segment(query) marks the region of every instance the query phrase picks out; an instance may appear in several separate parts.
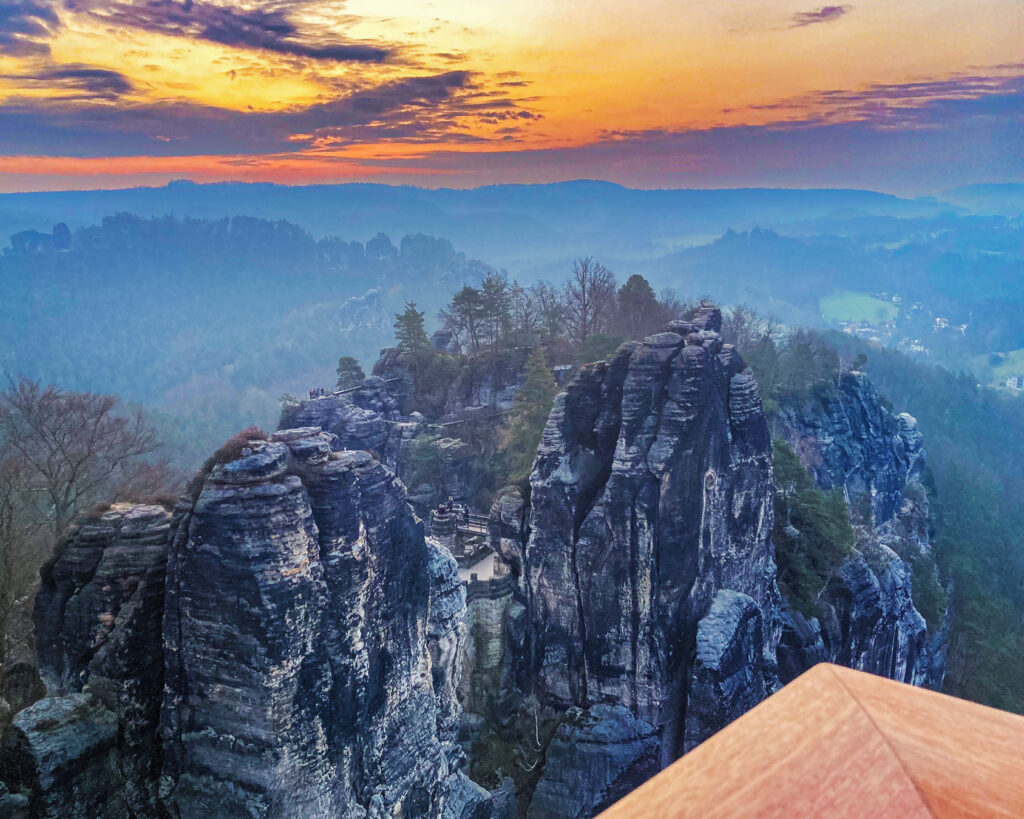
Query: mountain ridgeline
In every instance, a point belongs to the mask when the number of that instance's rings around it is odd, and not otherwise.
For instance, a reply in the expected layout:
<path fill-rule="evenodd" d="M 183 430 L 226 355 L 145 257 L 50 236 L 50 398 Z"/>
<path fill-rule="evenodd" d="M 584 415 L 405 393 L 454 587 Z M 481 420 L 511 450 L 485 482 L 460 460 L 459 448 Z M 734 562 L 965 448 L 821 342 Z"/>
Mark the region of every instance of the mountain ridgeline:
<path fill-rule="evenodd" d="M 420 392 L 400 351 L 389 351 L 359 388 L 285 406 L 278 432 L 238 435 L 211 457 L 176 506 L 118 504 L 78 521 L 45 568 L 35 611 L 39 660 L 48 695 L 16 716 L 0 747 L 0 777 L 11 791 L 0 804 L 42 816 L 304 816 L 584 817 L 605 807 L 815 663 L 825 659 L 918 685 L 942 686 L 948 615 L 944 604 L 920 604 L 919 577 L 939 586 L 930 540 L 923 443 L 912 416 L 890 413 L 864 375 L 848 370 L 834 386 L 784 405 L 768 425 L 755 376 L 722 334 L 722 313 L 705 303 L 643 341 L 625 343 L 606 361 L 583 365 L 554 401 L 529 478 L 498 492 L 481 531 L 505 570 L 491 579 L 462 578 L 447 546 L 454 528 L 450 501 L 424 522 L 411 510 L 436 501 L 409 497 L 417 443 L 425 427 L 450 409 L 459 420 L 508 401 L 507 371 L 493 367 L 450 392 L 428 419 L 413 403 Z M 476 490 L 464 480 L 450 487 L 467 498 Z"/>

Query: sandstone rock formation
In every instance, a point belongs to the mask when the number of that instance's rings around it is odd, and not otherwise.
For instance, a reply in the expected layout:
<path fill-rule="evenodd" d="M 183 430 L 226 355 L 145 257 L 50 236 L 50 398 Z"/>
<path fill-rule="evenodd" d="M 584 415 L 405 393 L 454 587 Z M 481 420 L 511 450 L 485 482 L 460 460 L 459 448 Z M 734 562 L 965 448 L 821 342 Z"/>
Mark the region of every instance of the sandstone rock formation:
<path fill-rule="evenodd" d="M 172 515 L 162 507 L 119 505 L 78 525 L 47 568 L 37 606 L 39 653 L 50 696 L 18 715 L 0 754 L 0 780 L 31 791 L 30 808 L 39 815 L 156 816 L 490 816 L 493 798 L 461 773 L 462 751 L 456 740 L 460 709 L 455 697 L 465 625 L 465 595 L 450 554 L 424 538 L 422 524 L 410 513 L 402 485 L 388 469 L 365 452 L 336 452 L 333 434 L 300 428 L 253 441 L 208 463 Z"/>
<path fill-rule="evenodd" d="M 162 691 L 162 624 L 168 535 L 171 519 L 170 510 L 162 505 L 117 504 L 77 523 L 44 567 L 35 610 L 37 649 L 40 670 L 49 698 L 36 705 L 41 712 L 60 712 L 65 732 L 74 733 L 72 698 L 88 697 L 84 706 L 95 713 L 86 723 L 111 726 L 108 738 L 117 758 L 118 787 L 102 786 L 98 795 L 108 794 L 112 805 L 120 799 L 131 813 L 146 816 L 154 800 L 158 756 L 156 735 Z M 24 725 L 27 746 L 37 747 L 48 742 L 48 731 L 39 720 Z M 74 766 L 96 750 L 86 744 L 77 752 L 68 749 L 68 764 Z M 47 792 L 45 777 L 31 786 L 41 788 L 40 797 Z"/>
<path fill-rule="evenodd" d="M 770 443 L 755 380 L 733 349 L 719 340 L 720 313 L 709 306 L 644 342 L 624 345 L 610 361 L 586 366 L 554 404 L 531 476 L 530 504 L 525 539 L 500 538 L 501 549 L 518 578 L 527 622 L 527 649 L 521 673 L 542 706 L 556 713 L 575 714 L 601 742 L 590 741 L 588 754 L 550 753 L 576 735 L 558 727 L 530 806 L 531 815 L 588 815 L 682 753 L 690 736 L 703 737 L 721 718 L 719 714 L 686 714 L 700 626 L 722 589 L 742 594 L 758 613 L 758 629 L 748 628 L 746 618 L 733 624 L 743 635 L 725 634 L 719 617 L 714 640 L 742 643 L 747 666 L 741 683 L 729 663 L 703 665 L 698 687 L 751 686 L 737 701 L 753 703 L 776 685 L 774 664 L 778 604 L 770 533 L 772 521 Z M 574 791 L 557 785 L 567 780 L 580 783 Z M 567 760 L 589 760 L 584 769 Z M 563 757 L 570 773 L 552 760 Z"/>
<path fill-rule="evenodd" d="M 913 418 L 889 414 L 865 377 L 845 374 L 834 394 L 783 410 L 779 423 L 823 489 L 842 487 L 851 506 L 866 498 L 868 524 L 857 527 L 857 550 L 832 576 L 821 598 L 822 617 L 804 617 L 779 595 L 771 534 L 774 490 L 768 429 L 754 377 L 732 348 L 720 341 L 721 314 L 706 304 L 658 335 L 622 347 L 610 361 L 586 366 L 554 404 L 530 478 L 529 499 L 514 490 L 500 497 L 492 513 L 492 543 L 512 569 L 523 622 L 502 625 L 507 652 L 523 658 L 510 670 L 492 649 L 489 684 L 499 682 L 503 694 L 489 701 L 466 697 L 474 719 L 490 720 L 477 734 L 501 733 L 525 761 L 517 785 L 529 816 L 588 816 L 751 708 L 779 685 L 819 661 L 828 660 L 919 684 L 933 681 L 942 668 L 941 637 L 929 638 L 924 620 L 913 604 L 910 567 L 896 552 L 927 553 L 927 502 L 919 486 L 924 454 Z M 514 709 L 535 715 L 537 747 L 505 718 Z M 507 694 L 510 679 L 518 686 L 518 699 Z"/>
<path fill-rule="evenodd" d="M 782 408 L 777 424 L 823 489 L 841 488 L 855 514 L 856 551 L 830 576 L 815 617 L 788 606 L 776 584 L 771 443 L 755 377 L 719 335 L 721 313 L 707 304 L 645 341 L 623 345 L 610 361 L 587 365 L 554 403 L 528 484 L 501 492 L 490 509 L 490 543 L 511 569 L 499 582 L 470 584 L 470 603 L 451 554 L 424 534 L 400 479 L 412 437 L 426 429 L 426 420 L 402 404 L 412 396 L 395 360 L 358 389 L 285 407 L 281 430 L 262 440 L 237 441 L 209 461 L 173 511 L 158 505 L 116 504 L 77 523 L 44 571 L 36 612 L 39 662 L 49 696 L 17 715 L 0 748 L 0 805 L 42 816 L 440 816 L 467 819 L 592 816 L 814 663 L 824 659 L 923 685 L 942 681 L 944 630 L 927 624 L 914 605 L 914 579 L 930 562 L 922 442 L 912 417 L 890 414 L 863 376 L 845 373 L 835 389 Z M 465 443 L 448 445 L 451 471 L 464 480 Z M 468 401 L 498 395 L 474 380 Z"/>
<path fill-rule="evenodd" d="M 918 579 L 933 582 L 935 570 L 928 533 L 928 500 L 922 485 L 925 457 L 922 438 L 912 415 L 891 413 L 883 404 L 870 380 L 859 372 L 843 372 L 833 392 L 819 393 L 780 410 L 781 431 L 810 471 L 820 489 L 841 489 L 856 516 L 856 551 L 830 579 L 820 598 L 821 617 L 808 618 L 796 610 L 786 610 L 779 652 L 780 676 L 785 683 L 818 661 L 832 662 L 910 683 L 940 688 L 944 671 L 946 629 L 938 625 L 932 632 L 913 602 L 911 562 L 920 562 L 924 568 Z"/>

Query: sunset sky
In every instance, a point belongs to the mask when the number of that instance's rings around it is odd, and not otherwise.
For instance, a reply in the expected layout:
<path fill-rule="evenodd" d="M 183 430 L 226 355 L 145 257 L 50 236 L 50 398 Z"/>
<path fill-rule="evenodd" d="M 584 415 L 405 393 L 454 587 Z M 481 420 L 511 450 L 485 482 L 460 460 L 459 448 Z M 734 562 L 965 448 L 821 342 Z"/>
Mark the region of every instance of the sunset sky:
<path fill-rule="evenodd" d="M 822 6 L 790 0 L 588 0 L 390 0 L 223 2 L 208 0 L 0 0 L 0 191 L 131 186 L 175 179 L 310 182 L 369 181 L 460 187 L 497 182 L 537 182 L 596 177 L 639 187 L 823 186 L 866 187 L 901 193 L 928 193 L 971 182 L 1024 181 L 1024 4 L 1019 0 L 869 0 Z"/>

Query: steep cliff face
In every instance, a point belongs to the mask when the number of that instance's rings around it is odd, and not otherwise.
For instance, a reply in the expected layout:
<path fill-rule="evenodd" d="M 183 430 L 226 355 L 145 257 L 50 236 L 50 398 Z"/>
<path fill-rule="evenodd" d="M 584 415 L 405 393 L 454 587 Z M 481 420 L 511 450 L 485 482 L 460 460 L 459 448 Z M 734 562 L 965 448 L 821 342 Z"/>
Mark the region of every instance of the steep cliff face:
<path fill-rule="evenodd" d="M 157 728 L 162 687 L 161 626 L 170 511 L 163 506 L 118 504 L 76 523 L 44 568 L 35 610 L 38 661 L 48 696 L 15 717 L 14 728 L 6 733 L 0 759 L 0 778 L 31 790 L 33 810 L 42 816 L 153 816 L 158 758 Z"/>
<path fill-rule="evenodd" d="M 841 488 L 853 512 L 857 548 L 832 573 L 816 602 L 820 616 L 803 615 L 780 595 L 776 583 L 771 443 L 755 379 L 736 353 L 718 337 L 721 315 L 706 305 L 643 343 L 624 345 L 609 362 L 586 366 L 554 404 L 532 472 L 528 502 L 514 491 L 499 499 L 492 513 L 492 544 L 510 565 L 524 613 L 522 628 L 504 626 L 504 641 L 524 658 L 511 670 L 495 660 L 489 670 L 505 689 L 513 678 L 540 726 L 535 775 L 520 778 L 520 792 L 530 816 L 590 816 L 685 751 L 703 741 L 815 662 L 827 660 L 917 684 L 936 684 L 942 668 L 942 630 L 931 637 L 912 597 L 912 555 L 930 559 L 922 440 L 911 417 L 889 414 L 866 377 L 845 373 L 835 391 L 823 391 L 795 407 L 785 407 L 776 422 L 823 489 Z M 471 711 L 485 714 L 489 706 L 469 697 Z"/>
<path fill-rule="evenodd" d="M 171 816 L 472 816 L 491 812 L 493 798 L 459 771 L 463 758 L 456 736 L 460 710 L 455 695 L 465 634 L 465 597 L 452 556 L 425 537 L 394 474 L 365 452 L 335 452 L 335 437 L 316 428 L 280 431 L 206 467 L 171 516 L 160 507 L 116 506 L 101 517 L 85 520 L 61 546 L 44 583 L 37 609 L 40 652 L 50 696 L 18 716 L 0 757 L 0 779 L 32 790 L 31 805 L 42 815 Z"/>
<path fill-rule="evenodd" d="M 904 413 L 897 416 L 886 409 L 869 378 L 862 373 L 848 371 L 841 374 L 833 390 L 821 391 L 780 409 L 780 418 L 787 438 L 814 476 L 821 489 L 841 488 L 852 503 L 867 497 L 877 526 L 890 521 L 900 513 L 907 483 L 919 482 L 923 472 L 925 460 L 922 437 L 912 416 Z"/>
<path fill-rule="evenodd" d="M 775 686 L 774 655 L 778 634 L 774 560 L 769 536 L 772 524 L 770 443 L 755 380 L 736 353 L 718 338 L 721 316 L 716 308 L 702 308 L 687 321 L 673 322 L 669 331 L 621 348 L 611 361 L 587 366 L 554 404 L 532 473 L 526 542 L 502 540 L 506 558 L 518 574 L 529 626 L 526 665 L 532 693 L 549 709 L 583 708 L 582 724 L 606 740 L 590 744 L 590 758 L 600 746 L 607 762 L 572 768 L 581 786 L 558 801 L 553 794 L 566 793 L 548 780 L 570 776 L 548 757 L 531 811 L 537 815 L 586 816 L 682 753 L 689 737 L 705 737 L 721 721 L 737 717 L 746 703 Z M 727 663 L 701 665 L 702 680 L 692 683 L 698 642 L 739 647 L 749 664 L 741 681 Z M 723 589 L 742 594 L 758 614 L 758 629 L 739 619 L 728 634 L 713 604 Z M 712 703 L 705 692 L 716 685 L 753 689 L 724 704 Z M 614 715 L 599 705 L 622 707 Z M 614 718 L 615 730 L 599 727 Z M 697 707 L 688 711 L 690 692 Z"/>
<path fill-rule="evenodd" d="M 16 716 L 0 747 L 0 781 L 31 792 L 30 807 L 40 816 L 437 816 L 481 819 L 525 813 L 530 816 L 585 817 L 598 812 L 817 661 L 830 660 L 921 685 L 941 682 L 944 642 L 941 623 L 930 630 L 913 602 L 919 574 L 932 567 L 921 438 L 911 417 L 889 414 L 864 376 L 845 373 L 835 388 L 782 408 L 777 426 L 824 489 L 841 488 L 854 514 L 856 548 L 832 573 L 818 597 L 814 617 L 787 604 L 776 583 L 771 442 L 755 379 L 734 350 L 721 342 L 719 310 L 706 305 L 643 342 L 623 345 L 610 361 L 585 366 L 552 408 L 528 485 L 500 494 L 490 513 L 490 544 L 510 566 L 510 577 L 467 596 L 451 554 L 424 534 L 397 476 L 422 417 L 402 416 L 393 383 L 375 376 L 356 391 L 294 404 L 282 412 L 282 431 L 224 450 L 203 469 L 176 508 L 117 504 L 78 523 L 46 567 L 36 609 L 38 653 L 49 696 Z M 465 747 L 472 755 L 468 770 L 495 791 L 488 792 L 465 776 Z"/>
<path fill-rule="evenodd" d="M 455 415 L 472 408 L 486 407 L 505 410 L 512 406 L 515 394 L 525 377 L 525 370 L 528 351 L 524 348 L 515 348 L 510 350 L 477 354 L 465 359 L 448 391 L 444 415 Z"/>
<path fill-rule="evenodd" d="M 780 409 L 780 429 L 822 489 L 841 489 L 854 515 L 856 550 L 830 578 L 819 599 L 820 616 L 808 617 L 792 609 L 786 611 L 779 650 L 780 676 L 785 683 L 816 662 L 829 661 L 919 685 L 940 688 L 944 671 L 946 628 L 937 622 L 932 631 L 914 604 L 913 575 L 920 587 L 938 582 L 928 534 L 928 501 L 922 483 L 925 460 L 923 441 L 914 418 L 906 413 L 895 415 L 884 406 L 869 378 L 859 372 L 844 372 L 833 390 L 824 391 Z"/>

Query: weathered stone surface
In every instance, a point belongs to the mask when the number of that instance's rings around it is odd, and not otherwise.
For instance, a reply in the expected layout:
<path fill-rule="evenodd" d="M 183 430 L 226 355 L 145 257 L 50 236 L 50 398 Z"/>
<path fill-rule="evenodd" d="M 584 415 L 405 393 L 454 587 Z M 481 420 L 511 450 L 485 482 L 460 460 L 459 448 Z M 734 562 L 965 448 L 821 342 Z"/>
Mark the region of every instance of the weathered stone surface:
<path fill-rule="evenodd" d="M 843 564 L 829 582 L 819 602 L 825 614 L 809 618 L 792 609 L 785 611 L 783 633 L 778 649 L 780 679 L 787 683 L 816 662 L 832 662 L 917 685 L 927 684 L 934 670 L 928 656 L 927 624 L 912 604 L 910 571 L 896 553 L 877 541 L 867 540 L 859 544 L 857 552 Z"/>
<path fill-rule="evenodd" d="M 403 417 L 400 360 L 354 391 L 286 408 L 282 429 L 225 463 L 208 463 L 172 515 L 161 507 L 120 505 L 80 522 L 47 565 L 37 607 L 40 664 L 50 696 L 18 715 L 0 750 L 0 779 L 30 790 L 33 815 L 170 816 L 439 816 L 463 819 L 592 815 L 771 693 L 776 685 L 823 659 L 920 684 L 942 679 L 944 630 L 931 633 L 913 604 L 909 555 L 929 557 L 927 499 L 920 487 L 924 450 L 913 418 L 888 414 L 863 376 L 844 375 L 836 392 L 783 410 L 780 427 L 824 488 L 842 487 L 852 507 L 866 502 L 867 518 L 856 525 L 856 549 L 820 594 L 820 617 L 808 618 L 786 607 L 775 584 L 770 443 L 756 381 L 735 351 L 719 339 L 720 312 L 707 304 L 643 342 L 623 345 L 610 361 L 586 366 L 554 404 L 527 488 L 503 491 L 490 512 L 490 544 L 510 568 L 508 579 L 467 596 L 450 553 L 424 533 L 390 464 L 400 469 L 408 441 L 426 426 L 422 416 Z M 491 754 L 492 768 L 471 769 L 494 793 L 471 781 L 462 769 L 469 746 Z M 449 470 L 467 485 L 444 488 L 458 498 L 473 482 L 455 441 Z M 501 392 L 475 380 L 466 400 L 501 402 Z M 25 808 L 18 793 L 0 793 L 0 807 Z"/>
<path fill-rule="evenodd" d="M 717 594 L 709 611 L 698 623 L 696 657 L 690 679 L 687 703 L 685 744 L 688 748 L 696 746 L 754 706 L 772 692 L 761 670 L 765 661 L 760 655 L 764 648 L 762 613 L 753 599 L 743 593 L 722 589 Z"/>
<path fill-rule="evenodd" d="M 151 625 L 162 610 L 163 585 L 166 562 L 166 540 L 172 515 L 164 506 L 116 504 L 97 517 L 81 519 L 61 543 L 41 573 L 41 589 L 36 599 L 37 647 L 41 675 L 51 695 L 80 690 L 103 670 L 115 678 L 125 676 L 119 669 L 104 667 L 127 660 L 117 654 L 141 651 L 150 656 L 139 658 L 149 668 L 155 650 L 159 656 L 159 627 L 148 633 L 126 633 L 133 625 Z"/>
<path fill-rule="evenodd" d="M 433 443 L 440 457 L 440 474 L 441 478 L 440 499 L 450 498 L 461 501 L 470 500 L 480 487 L 483 470 L 480 455 L 472 446 L 458 438 L 442 438 Z"/>
<path fill-rule="evenodd" d="M 325 431 L 333 435 L 330 447 L 336 451 L 361 450 L 372 452 L 390 469 L 401 477 L 409 442 L 427 426 L 422 414 L 414 412 L 407 416 L 399 415 L 400 402 L 385 379 L 370 375 L 358 389 L 283 406 L 279 426 L 281 430 L 305 429 Z"/>
<path fill-rule="evenodd" d="M 457 689 L 461 679 L 467 631 L 466 616 L 466 591 L 458 575 L 458 564 L 449 552 L 434 540 L 427 538 L 427 546 L 429 551 L 428 568 L 430 587 L 430 598 L 427 640 L 431 661 L 433 687 L 438 706 L 437 723 L 438 735 L 453 763 L 461 761 L 462 753 L 457 744 L 461 709 L 457 697 Z"/>
<path fill-rule="evenodd" d="M 6 785 L 0 781 L 0 819 L 29 819 L 29 803 L 28 796 L 23 793 L 10 793 Z"/>
<path fill-rule="evenodd" d="M 659 743 L 656 729 L 633 715 L 628 708 L 618 705 L 597 704 L 586 710 L 574 708 L 567 713 L 547 747 L 544 771 L 530 803 L 528 817 L 565 817 L 572 819 L 593 816 L 634 789 L 659 770 Z"/>
<path fill-rule="evenodd" d="M 339 450 L 357 449 L 374 451 L 381 455 L 387 451 L 391 431 L 388 421 L 397 419 L 397 412 L 389 416 L 382 413 L 376 408 L 382 402 L 371 400 L 380 396 L 371 392 L 369 403 L 375 406 L 363 406 L 355 400 L 360 391 L 322 397 L 284 406 L 279 427 L 283 429 L 304 428 L 319 428 L 336 436 L 335 448 Z"/>
<path fill-rule="evenodd" d="M 775 605 L 774 562 L 768 537 L 771 525 L 769 440 L 755 383 L 731 348 L 724 348 L 715 332 L 705 329 L 684 339 L 675 333 L 661 333 L 640 344 L 624 345 L 610 362 L 584 367 L 576 381 L 556 400 L 531 477 L 530 536 L 522 555 L 524 594 L 533 628 L 533 659 L 537 690 L 547 703 L 565 707 L 609 701 L 627 706 L 638 717 L 660 727 L 663 758 L 672 759 L 682 751 L 682 724 L 688 663 L 699 622 L 722 587 L 744 592 L 765 610 Z M 763 657 L 772 657 L 776 633 L 770 628 L 764 631 Z"/>
<path fill-rule="evenodd" d="M 157 751 L 156 734 L 163 677 L 161 634 L 165 580 L 167 539 L 171 518 L 169 509 L 161 505 L 116 504 L 100 514 L 80 520 L 56 548 L 53 558 L 41 569 L 41 588 L 36 599 L 36 638 L 40 672 L 50 697 L 85 691 L 96 697 L 115 716 L 119 727 L 116 738 L 118 764 L 123 781 L 123 799 L 135 815 L 151 815 L 154 801 Z"/>
<path fill-rule="evenodd" d="M 457 740 L 460 709 L 456 696 L 466 635 L 465 596 L 454 559 L 440 545 L 427 541 L 394 474 L 366 452 L 336 450 L 335 436 L 310 427 L 278 431 L 267 441 L 254 441 L 233 460 L 205 465 L 172 515 L 164 507 L 117 505 L 78 524 L 47 567 L 37 609 L 40 655 L 51 696 L 18 715 L 0 754 L 0 779 L 31 790 L 30 811 L 43 816 L 445 816 L 484 819 L 499 802 L 459 771 L 465 756 Z"/>
<path fill-rule="evenodd" d="M 466 358 L 448 391 L 444 412 L 444 416 L 456 416 L 465 411 L 474 408 L 509 409 L 512 405 L 515 395 L 525 376 L 525 369 L 528 352 L 524 347 L 503 351 L 489 351 Z"/>
<path fill-rule="evenodd" d="M 927 500 L 919 486 L 925 452 L 913 417 L 889 414 L 865 377 L 847 373 L 833 395 L 825 391 L 781 412 L 780 425 L 823 489 L 841 487 L 852 505 L 866 498 L 869 520 L 856 528 L 857 550 L 835 573 L 820 597 L 822 617 L 809 619 L 790 609 L 776 590 L 774 549 L 769 540 L 773 519 L 770 445 L 756 380 L 733 348 L 720 342 L 721 314 L 705 304 L 660 334 L 622 347 L 609 361 L 585 366 L 553 407 L 530 478 L 529 501 L 516 489 L 499 496 L 491 515 L 491 544 L 509 566 L 523 612 L 521 636 L 508 626 L 502 631 L 506 647 L 522 642 L 515 669 L 503 670 L 489 641 L 490 678 L 479 673 L 482 651 L 467 666 L 477 681 L 502 688 L 501 697 L 479 697 L 470 679 L 467 692 L 476 736 L 502 732 L 500 716 L 535 701 L 542 724 L 565 713 L 592 716 L 595 708 L 614 706 L 653 728 L 654 767 L 634 767 L 630 750 L 611 741 L 574 748 L 589 741 L 560 722 L 539 761 L 526 754 L 523 762 L 540 766 L 535 782 L 521 776 L 519 796 L 531 815 L 587 815 L 597 809 L 602 783 L 661 767 L 747 711 L 784 681 L 824 659 L 919 684 L 932 681 L 942 665 L 940 636 L 928 638 L 924 621 L 912 604 L 910 569 L 900 557 L 908 548 L 927 555 Z M 469 644 L 478 628 L 492 640 L 494 624 L 473 621 Z M 512 724 L 504 733 L 513 748 L 524 739 Z"/>
<path fill-rule="evenodd" d="M 428 384 L 417 384 L 407 364 L 406 356 L 396 348 L 383 349 L 372 372 L 383 379 L 399 410 L 406 416 L 417 409 L 432 419 L 456 419 L 473 410 L 487 409 L 492 416 L 494 411 L 511 407 L 515 394 L 524 378 L 528 350 L 521 348 L 502 350 L 488 350 L 459 358 L 457 367 L 448 372 L 447 377 Z"/>
<path fill-rule="evenodd" d="M 535 696 L 546 713 L 578 709 L 590 719 L 612 705 L 638 724 L 647 725 L 640 754 L 635 739 L 608 732 L 598 743 L 560 726 L 548 746 L 535 791 L 525 794 L 532 815 L 590 815 L 618 781 L 633 786 L 680 754 L 693 737 L 705 737 L 722 724 L 723 712 L 736 716 L 775 687 L 775 646 L 779 630 L 774 558 L 769 537 L 773 519 L 770 442 L 755 379 L 732 348 L 720 342 L 718 309 L 705 307 L 667 332 L 621 347 L 610 361 L 584 366 L 565 392 L 556 398 L 530 478 L 530 505 L 511 492 L 492 514 L 492 542 L 510 566 L 525 613 L 525 651 L 516 673 L 523 691 Z M 754 609 L 733 638 L 736 669 L 694 665 L 700 624 L 723 589 L 736 593 Z M 720 710 L 709 699 L 717 672 L 719 689 L 728 689 L 735 702 Z M 705 700 L 683 725 L 691 688 Z"/>
<path fill-rule="evenodd" d="M 284 431 L 242 460 L 213 469 L 191 509 L 177 524 L 169 556 L 167 608 L 164 623 L 167 672 L 161 729 L 164 753 L 161 796 L 170 809 L 186 816 L 215 811 L 221 815 L 314 816 L 355 815 L 439 815 L 448 797 L 455 746 L 450 726 L 458 709 L 453 700 L 462 599 L 444 555 L 428 547 L 393 474 L 364 452 L 333 453 L 327 433 L 299 439 Z M 433 617 L 429 613 L 432 580 L 439 582 Z"/>
<path fill-rule="evenodd" d="M 29 792 L 29 815 L 49 819 L 63 819 L 67 817 L 96 817 L 100 819 L 125 819 L 132 815 L 124 798 L 123 778 L 118 765 L 118 717 L 95 698 L 87 694 L 76 693 L 41 699 L 18 714 L 0 742 L 0 778 L 12 788 Z"/>
<path fill-rule="evenodd" d="M 906 483 L 920 477 L 924 464 L 923 442 L 913 417 L 906 414 L 897 417 L 884 407 L 871 381 L 863 374 L 855 371 L 842 373 L 833 392 L 818 393 L 792 406 L 783 407 L 780 412 L 787 438 L 822 489 L 841 488 L 851 503 L 862 497 L 869 497 L 875 524 L 880 525 L 893 519 L 900 510 Z"/>
<path fill-rule="evenodd" d="M 854 513 L 856 552 L 834 573 L 819 598 L 820 617 L 809 617 L 788 608 L 778 651 L 780 680 L 787 682 L 818 661 L 834 662 L 914 684 L 940 688 L 944 673 L 948 623 L 941 624 L 930 633 L 923 616 L 914 608 L 909 561 L 922 561 L 935 572 L 928 532 L 928 499 L 921 482 L 925 461 L 924 443 L 915 419 L 907 413 L 895 415 L 884 406 L 869 378 L 859 372 L 844 372 L 832 392 L 820 392 L 781 410 L 781 431 L 810 471 L 820 489 L 841 489 Z"/>

